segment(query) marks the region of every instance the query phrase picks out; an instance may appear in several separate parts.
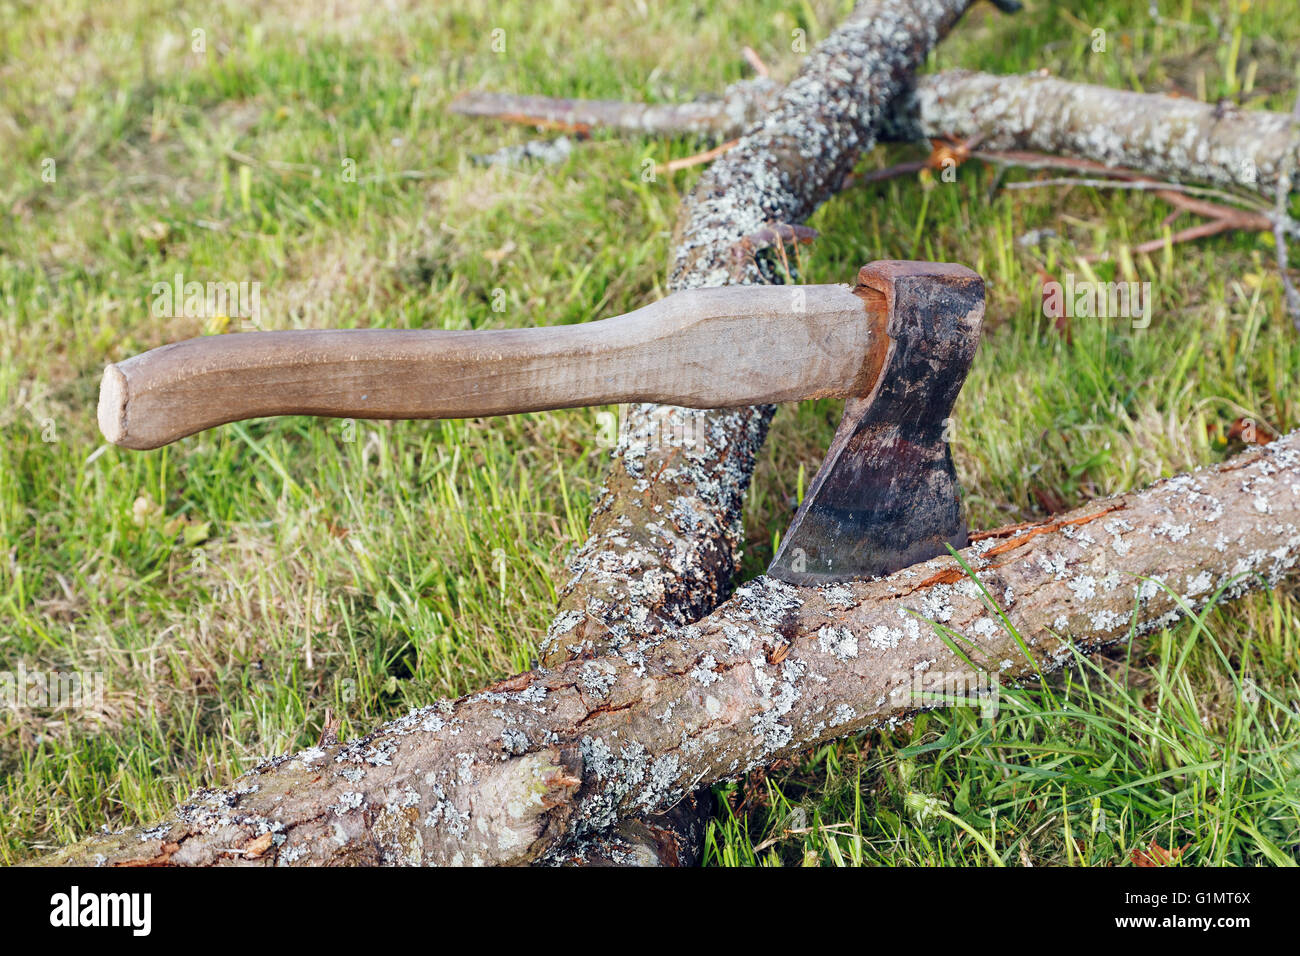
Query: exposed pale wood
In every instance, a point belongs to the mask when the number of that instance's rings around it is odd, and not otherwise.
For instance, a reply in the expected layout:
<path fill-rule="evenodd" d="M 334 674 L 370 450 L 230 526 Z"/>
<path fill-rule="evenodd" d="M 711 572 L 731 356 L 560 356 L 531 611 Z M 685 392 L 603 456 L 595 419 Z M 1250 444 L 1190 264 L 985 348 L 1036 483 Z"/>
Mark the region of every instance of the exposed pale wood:
<path fill-rule="evenodd" d="M 107 368 L 98 411 L 101 430 L 111 442 L 133 449 L 155 448 L 207 428 L 250 418 L 294 414 L 355 418 L 417 419 L 462 418 L 621 402 L 660 402 L 702 409 L 865 393 L 876 376 L 872 343 L 880 338 L 884 314 L 883 297 L 838 284 L 796 287 L 703 289 L 681 292 L 629 314 L 582 325 L 504 330 L 303 330 L 201 337 L 161 347 Z"/>

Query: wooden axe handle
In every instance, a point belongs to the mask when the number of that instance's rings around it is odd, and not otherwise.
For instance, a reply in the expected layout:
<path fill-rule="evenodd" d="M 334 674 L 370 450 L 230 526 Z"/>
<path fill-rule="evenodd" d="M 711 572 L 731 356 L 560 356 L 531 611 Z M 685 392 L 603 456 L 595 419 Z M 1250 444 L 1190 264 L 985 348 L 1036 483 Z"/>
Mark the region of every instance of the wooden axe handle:
<path fill-rule="evenodd" d="M 626 315 L 580 325 L 485 331 L 311 330 L 205 336 L 167 345 L 107 367 L 102 383 L 97 418 L 107 440 L 132 449 L 152 449 L 219 424 L 266 416 L 297 414 L 347 418 L 402 419 L 465 418 L 569 407 L 644 401 L 708 408 L 867 393 L 878 375 L 885 342 L 886 305 L 880 292 L 841 285 L 773 287 L 737 286 L 681 292 Z"/>

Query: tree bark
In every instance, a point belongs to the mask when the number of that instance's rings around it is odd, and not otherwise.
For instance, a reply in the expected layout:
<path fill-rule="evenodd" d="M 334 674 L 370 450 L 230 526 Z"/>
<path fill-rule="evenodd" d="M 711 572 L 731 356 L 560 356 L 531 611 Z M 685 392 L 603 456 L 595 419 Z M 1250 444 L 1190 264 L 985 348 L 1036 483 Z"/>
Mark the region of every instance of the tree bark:
<path fill-rule="evenodd" d="M 1001 76 L 958 70 L 921 78 L 882 132 L 888 138 L 904 140 L 944 136 L 979 139 L 980 149 L 1036 151 L 1071 156 L 1179 182 L 1195 182 L 1249 190 L 1273 198 L 1281 169 L 1296 160 L 1298 147 L 1288 114 L 1205 103 L 1192 99 L 1134 92 L 1066 81 L 1044 74 Z"/>
<path fill-rule="evenodd" d="M 1050 521 L 984 534 L 959 557 L 942 556 L 880 579 L 800 589 L 760 576 L 702 621 L 622 645 L 617 652 L 519 675 L 478 694 L 417 710 L 354 742 L 319 747 L 264 762 L 227 789 L 200 791 L 165 823 L 92 837 L 47 857 L 45 862 L 119 864 L 344 863 L 507 864 L 583 853 L 582 839 L 633 813 L 669 809 L 693 791 L 834 738 L 897 722 L 927 703 L 926 695 L 985 691 L 1062 666 L 1076 654 L 1169 625 L 1221 594 L 1226 599 L 1279 580 L 1295 567 L 1300 544 L 1300 431 L 1218 466 L 1162 481 L 1143 491 L 1091 503 Z"/>
<path fill-rule="evenodd" d="M 885 115 L 878 134 L 883 141 L 914 141 L 941 137 L 978 138 L 981 150 L 1034 151 L 1087 160 L 1164 179 L 1241 188 L 1273 199 L 1282 170 L 1300 162 L 1300 145 L 1293 137 L 1291 115 L 1072 82 L 1041 74 L 1000 76 L 963 70 L 921 76 Z M 475 92 L 453 103 L 453 109 L 470 115 L 535 121 L 564 117 L 588 127 L 667 135 L 707 131 L 721 139 L 732 139 L 744 125 L 772 110 L 780 89 L 768 80 L 755 79 L 728 87 L 725 108 L 686 104 L 654 107 L 652 125 L 627 121 L 645 105 L 518 96 Z M 707 127 L 705 115 L 717 125 Z"/>
<path fill-rule="evenodd" d="M 572 132 L 585 133 L 594 128 L 613 129 L 632 134 L 661 135 L 701 135 L 732 139 L 741 135 L 761 119 L 765 110 L 775 107 L 783 87 L 770 78 L 756 77 L 727 86 L 721 97 L 702 99 L 684 103 L 658 104 L 604 100 L 569 99 L 472 91 L 461 94 L 451 103 L 451 110 L 462 115 L 498 119 Z"/>
<path fill-rule="evenodd" d="M 560 606 L 542 648 L 541 662 L 548 666 L 619 651 L 701 618 L 727 597 L 740 556 L 743 499 L 775 405 L 713 411 L 643 404 L 630 406 L 606 481 L 593 508 L 588 540 L 569 559 L 570 578 L 561 591 Z M 768 227 L 799 224 L 837 190 L 861 151 L 874 146 L 874 130 L 936 42 L 955 24 L 972 0 L 871 0 L 859 4 L 845 23 L 812 51 L 800 72 L 783 90 L 762 80 L 732 87 L 712 116 L 753 124 L 737 145 L 706 171 L 682 205 L 677 224 L 669 291 L 742 283 L 775 283 L 781 280 L 766 252 L 745 241 Z M 637 859 L 653 858 L 664 846 L 674 850 L 662 863 L 697 862 L 704 821 L 694 819 L 683 831 L 673 821 L 649 821 L 650 831 L 675 830 L 678 840 L 655 839 Z M 617 121 L 642 130 L 663 120 L 660 109 L 644 107 L 619 112 Z M 761 124 L 739 107 L 748 96 L 773 94 Z M 700 112 L 687 110 L 689 129 L 699 129 Z M 601 856 L 595 847 L 577 858 Z M 579 122 L 560 115 L 556 122 Z M 695 801 L 707 808 L 706 794 Z"/>

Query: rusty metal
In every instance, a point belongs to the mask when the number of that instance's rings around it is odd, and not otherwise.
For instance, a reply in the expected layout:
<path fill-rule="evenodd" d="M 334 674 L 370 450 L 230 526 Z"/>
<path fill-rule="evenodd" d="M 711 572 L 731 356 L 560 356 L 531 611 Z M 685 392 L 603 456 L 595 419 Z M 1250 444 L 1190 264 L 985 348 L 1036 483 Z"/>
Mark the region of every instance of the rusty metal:
<path fill-rule="evenodd" d="M 870 395 L 847 399 L 843 418 L 824 459 L 769 568 L 768 574 L 792 584 L 816 584 L 883 575 L 968 543 L 950 447 L 952 409 L 971 364 L 979 338 L 984 306 L 984 282 L 974 271 L 960 265 L 879 260 L 861 268 L 857 286 L 885 295 L 888 307 L 888 349 L 883 370 Z"/>

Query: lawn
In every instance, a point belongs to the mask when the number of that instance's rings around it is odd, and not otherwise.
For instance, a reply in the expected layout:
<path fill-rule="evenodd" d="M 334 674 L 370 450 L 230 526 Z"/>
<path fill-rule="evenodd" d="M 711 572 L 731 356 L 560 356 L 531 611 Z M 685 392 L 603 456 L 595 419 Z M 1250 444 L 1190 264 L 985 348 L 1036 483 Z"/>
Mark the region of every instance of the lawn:
<path fill-rule="evenodd" d="M 560 165 L 480 166 L 471 157 L 538 134 L 448 114 L 450 98 L 468 89 L 673 102 L 712 92 L 750 73 L 740 50 L 751 45 L 781 78 L 799 68 L 791 37 L 823 38 L 852 6 L 848 2 L 644 3 L 489 2 L 212 4 L 188 14 L 146 0 L 7 4 L 0 30 L 0 427 L 0 670 L 102 674 L 103 697 L 90 709 L 0 708 L 0 861 L 18 863 L 97 828 L 152 821 L 199 785 L 230 780 L 262 756 L 314 744 L 329 709 L 346 735 L 527 668 L 550 619 L 566 553 L 581 542 L 609 454 L 606 408 L 486 420 L 388 423 L 288 418 L 225 426 L 148 454 L 104 447 L 94 416 L 103 365 L 191 335 L 297 328 L 489 328 L 574 323 L 630 310 L 662 296 L 676 210 L 699 168 L 644 180 L 643 163 L 693 155 L 712 143 L 594 135 Z M 1293 585 L 1221 607 L 1030 687 L 1004 691 L 996 719 L 965 708 L 931 712 L 889 734 L 848 739 L 724 786 L 706 846 L 709 864 L 1293 864 L 1300 844 L 1300 603 Z M 954 450 L 973 528 L 1023 521 L 1231 456 L 1230 425 L 1244 417 L 1280 433 L 1300 425 L 1300 336 L 1287 317 L 1270 235 L 1231 234 L 1089 266 L 1080 259 L 1163 234 L 1169 207 L 1150 194 L 1080 188 L 999 189 L 1035 174 L 967 163 L 951 183 L 900 177 L 843 192 L 813 218 L 821 238 L 800 252 L 805 282 L 846 282 L 872 258 L 952 259 L 978 269 L 989 286 L 985 338 L 957 407 Z M 1013 18 L 978 5 L 930 59 L 926 69 L 1047 70 L 1069 79 L 1287 111 L 1295 98 L 1300 21 L 1291 2 L 1160 0 L 1158 22 L 1143 3 L 1031 1 Z M 840 416 L 835 401 L 781 409 L 747 497 L 744 578 L 761 573 Z M 1067 332 L 1042 314 L 1042 275 L 1149 280 L 1155 297 L 1152 323 L 1077 318 Z M 183 280 L 260 284 L 258 319 L 156 315 L 154 285 Z M 922 153 L 902 145 L 865 155 L 862 169 L 881 168 Z"/>

